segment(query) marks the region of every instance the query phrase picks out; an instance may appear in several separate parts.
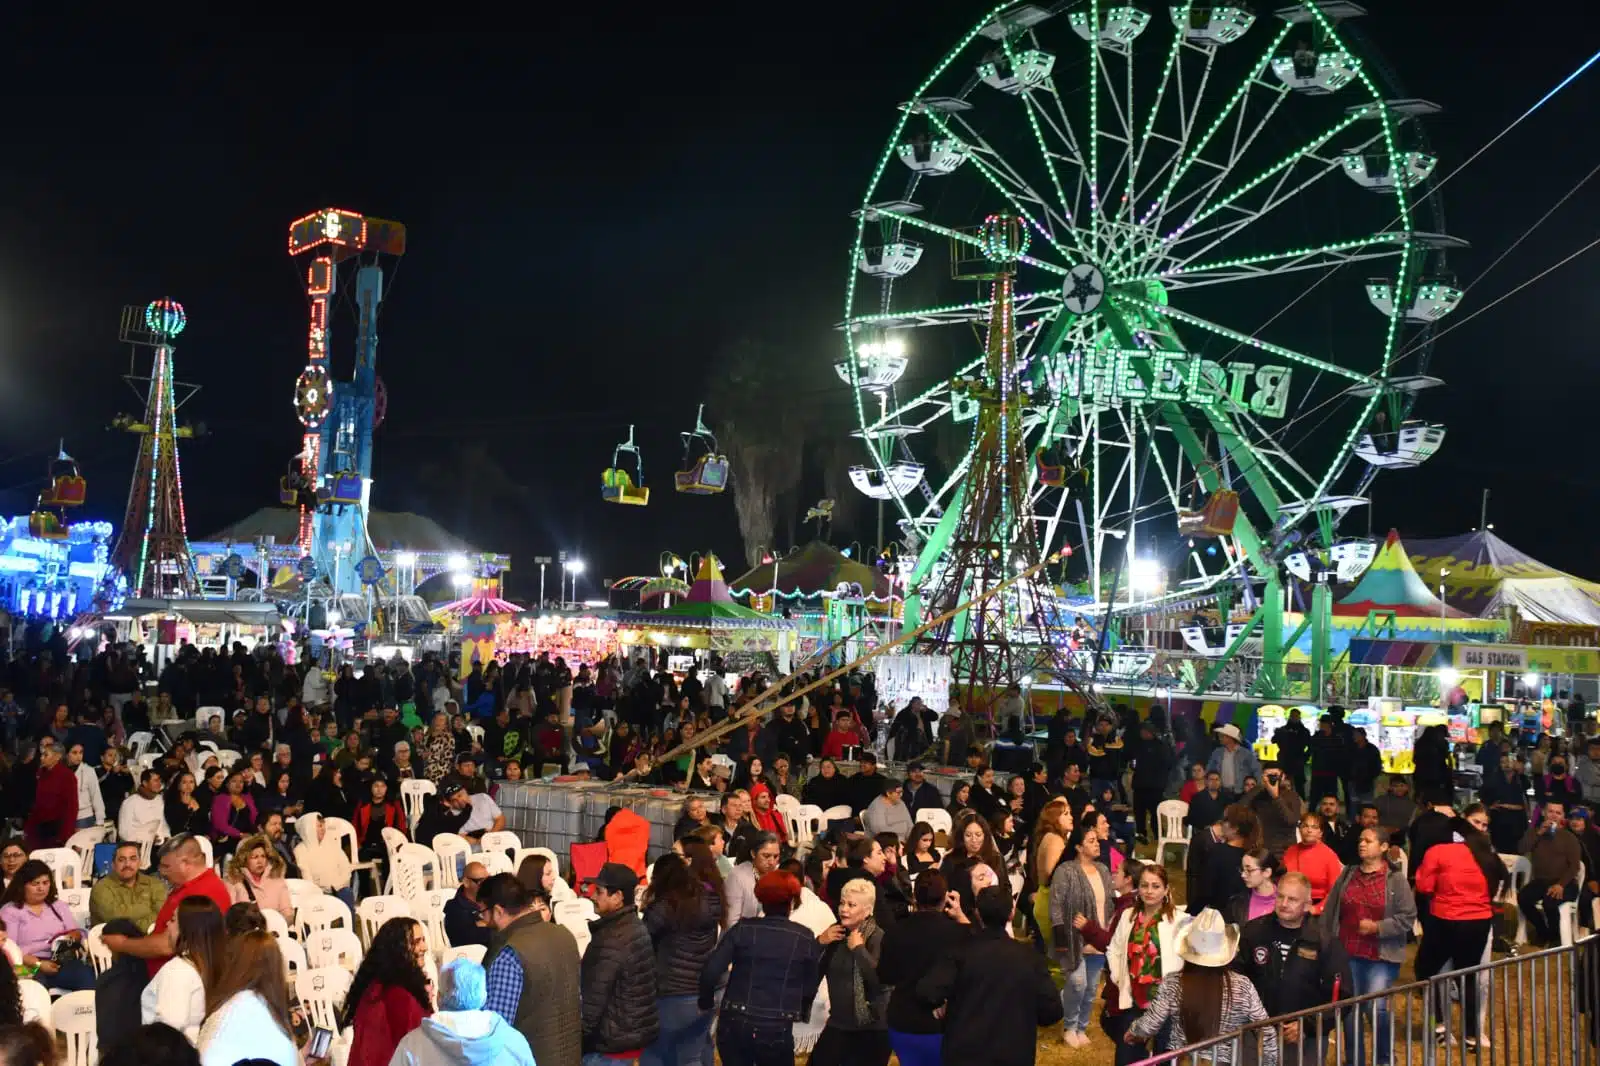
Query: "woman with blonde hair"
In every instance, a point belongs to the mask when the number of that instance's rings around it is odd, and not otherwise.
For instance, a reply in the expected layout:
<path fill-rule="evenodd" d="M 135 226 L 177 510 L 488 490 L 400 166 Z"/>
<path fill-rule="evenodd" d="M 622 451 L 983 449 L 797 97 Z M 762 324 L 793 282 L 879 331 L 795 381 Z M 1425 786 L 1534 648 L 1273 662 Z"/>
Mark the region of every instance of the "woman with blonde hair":
<path fill-rule="evenodd" d="M 235 902 L 254 902 L 259 908 L 276 910 L 288 921 L 292 918 L 294 912 L 285 876 L 285 863 L 266 836 L 259 834 L 243 839 L 228 863 L 226 880 L 230 897 Z"/>
<path fill-rule="evenodd" d="M 887 1025 L 887 1003 L 892 989 L 878 981 L 877 970 L 884 934 L 873 919 L 877 896 L 875 884 L 866 878 L 853 878 L 839 887 L 838 922 L 824 929 L 817 940 L 825 946 L 820 966 L 827 985 L 830 1007 L 829 1017 L 810 1059 L 815 1062 L 848 1064 L 852 1066 L 887 1066 L 891 1051 Z"/>
<path fill-rule="evenodd" d="M 263 1061 L 279 1066 L 299 1066 L 299 1055 L 293 1036 L 284 963 L 275 937 L 266 932 L 250 932 L 230 941 L 223 968 L 214 985 L 206 990 L 207 1016 L 196 1041 L 202 1066 L 232 1066 L 241 1060 Z"/>
<path fill-rule="evenodd" d="M 1047 952 L 1054 948 L 1051 942 L 1052 930 L 1049 915 L 1050 883 L 1056 867 L 1066 852 L 1067 839 L 1073 829 L 1073 817 L 1069 803 L 1063 796 L 1049 801 L 1041 810 L 1033 830 L 1029 866 L 1029 882 L 1034 888 L 1031 916 L 1035 934 Z"/>

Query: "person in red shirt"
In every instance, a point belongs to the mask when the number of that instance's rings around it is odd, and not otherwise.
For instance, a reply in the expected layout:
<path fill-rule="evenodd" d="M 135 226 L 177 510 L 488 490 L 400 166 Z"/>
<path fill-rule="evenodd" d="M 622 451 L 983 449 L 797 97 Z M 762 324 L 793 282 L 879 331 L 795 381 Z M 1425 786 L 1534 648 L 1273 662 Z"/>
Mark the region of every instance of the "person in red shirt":
<path fill-rule="evenodd" d="M 1180 789 L 1179 799 L 1186 804 L 1190 803 L 1195 794 L 1205 789 L 1206 767 L 1201 763 L 1191 764 L 1189 777 Z"/>
<path fill-rule="evenodd" d="M 1431 846 L 1416 872 L 1415 887 L 1420 906 L 1424 896 L 1428 915 L 1415 960 L 1416 979 L 1427 980 L 1443 970 L 1472 968 L 1482 963 L 1495 920 L 1494 901 L 1508 875 L 1486 832 L 1488 817 L 1481 804 L 1471 806 L 1466 817 L 1454 820 L 1452 841 Z M 1478 1034 L 1477 981 L 1463 981 L 1462 1023 L 1467 1027 L 1466 1045 L 1475 1048 Z M 1437 1010 L 1449 1009 L 1441 996 Z"/>
<path fill-rule="evenodd" d="M 388 1066 L 401 1039 L 421 1024 L 432 1012 L 423 964 L 428 952 L 428 940 L 421 924 L 409 917 L 392 917 L 380 927 L 347 992 L 340 1026 L 355 1034 L 348 1061 L 349 1066 Z"/>
<path fill-rule="evenodd" d="M 62 764 L 62 748 L 51 738 L 46 738 L 39 747 L 37 779 L 33 803 L 24 822 L 24 835 L 30 850 L 61 847 L 76 829 L 78 802 L 77 780 L 74 772 Z"/>
<path fill-rule="evenodd" d="M 170 958 L 168 938 L 161 935 L 175 918 L 179 903 L 191 896 L 209 897 L 225 915 L 233 903 L 226 884 L 207 863 L 204 851 L 194 836 L 181 834 L 168 841 L 162 850 L 158 866 L 162 877 L 174 887 L 160 910 L 149 936 L 139 937 L 110 933 L 102 933 L 103 944 L 113 952 L 147 960 L 150 976 L 154 976 Z"/>
<path fill-rule="evenodd" d="M 1285 870 L 1305 874 L 1311 885 L 1311 910 L 1313 914 L 1320 914 L 1327 896 L 1343 870 L 1343 864 L 1333 850 L 1323 842 L 1324 824 L 1321 815 L 1313 811 L 1302 813 L 1299 825 L 1299 842 L 1286 848 L 1284 856 Z"/>
<path fill-rule="evenodd" d="M 834 727 L 824 739 L 822 756 L 826 758 L 840 759 L 845 757 L 847 748 L 860 748 L 864 746 L 863 737 L 855 725 L 853 713 L 843 709 L 834 719 Z"/>

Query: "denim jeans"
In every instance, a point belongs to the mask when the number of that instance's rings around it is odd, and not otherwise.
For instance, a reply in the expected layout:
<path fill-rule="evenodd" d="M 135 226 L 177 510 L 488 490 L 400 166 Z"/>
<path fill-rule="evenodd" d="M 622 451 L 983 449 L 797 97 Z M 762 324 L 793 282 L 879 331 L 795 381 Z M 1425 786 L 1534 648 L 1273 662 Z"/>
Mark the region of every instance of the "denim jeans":
<path fill-rule="evenodd" d="M 655 1042 L 645 1049 L 640 1060 L 641 1066 L 713 1066 L 714 1057 L 710 1037 L 711 1012 L 698 1009 L 698 995 L 690 995 L 658 997 L 659 1034 Z"/>
<path fill-rule="evenodd" d="M 1386 1066 L 1390 1063 L 1393 1035 L 1389 1017 L 1388 996 L 1358 1005 L 1353 1023 L 1354 1028 L 1345 1045 L 1345 1062 L 1351 1066 L 1358 1062 L 1371 1062 L 1376 1066 Z M 1389 989 L 1398 979 L 1400 967 L 1397 963 L 1351 957 L 1350 962 L 1353 984 L 1352 993 L 1358 997 Z M 1364 1057 L 1364 1034 L 1370 1028 L 1374 1031 L 1373 1050 L 1371 1059 Z"/>
<path fill-rule="evenodd" d="M 620 1059 L 601 1053 L 591 1052 L 582 1054 L 581 1061 L 581 1066 L 622 1066 L 623 1063 L 640 1061 L 633 1059 Z"/>
<path fill-rule="evenodd" d="M 900 1032 L 892 1028 L 888 1030 L 890 1045 L 901 1066 L 940 1066 L 942 1059 L 942 1033 L 922 1034 Z"/>
<path fill-rule="evenodd" d="M 1105 967 L 1106 957 L 1102 954 L 1085 954 L 1080 964 L 1067 978 L 1060 994 L 1064 1012 L 1064 1028 L 1068 1031 L 1085 1031 L 1088 1026 L 1100 976 Z"/>

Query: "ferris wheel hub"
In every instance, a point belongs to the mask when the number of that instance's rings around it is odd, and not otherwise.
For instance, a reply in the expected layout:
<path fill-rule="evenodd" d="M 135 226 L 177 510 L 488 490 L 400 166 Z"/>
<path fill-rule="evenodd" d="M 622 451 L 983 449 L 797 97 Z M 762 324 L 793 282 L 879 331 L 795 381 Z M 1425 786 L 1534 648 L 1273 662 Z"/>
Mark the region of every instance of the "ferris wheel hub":
<path fill-rule="evenodd" d="M 1063 285 L 1063 302 L 1067 310 L 1079 317 L 1090 315 L 1100 306 L 1106 291 L 1105 277 L 1099 267 L 1092 263 L 1079 263 L 1068 270 Z"/>

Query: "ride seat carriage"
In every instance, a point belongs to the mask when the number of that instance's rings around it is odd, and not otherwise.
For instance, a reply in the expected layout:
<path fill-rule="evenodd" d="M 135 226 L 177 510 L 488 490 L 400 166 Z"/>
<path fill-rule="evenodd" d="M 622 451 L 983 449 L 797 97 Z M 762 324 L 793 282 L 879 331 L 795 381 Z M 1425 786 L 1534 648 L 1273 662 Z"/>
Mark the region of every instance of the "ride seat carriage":
<path fill-rule="evenodd" d="M 676 491 L 689 494 L 714 494 L 723 492 L 727 484 L 729 469 L 729 462 L 725 455 L 707 453 L 699 456 L 688 470 L 676 471 L 674 477 Z"/>
<path fill-rule="evenodd" d="M 75 462 L 65 451 L 61 450 L 56 459 L 49 464 L 48 475 L 51 480 L 39 497 L 40 508 L 52 507 L 61 508 L 82 506 L 86 500 L 87 485 Z"/>
<path fill-rule="evenodd" d="M 318 489 L 317 494 L 319 502 L 331 506 L 344 506 L 359 505 L 362 500 L 363 479 L 357 471 L 342 470 L 330 475 L 326 484 Z"/>
<path fill-rule="evenodd" d="M 649 488 L 635 485 L 631 476 L 624 470 L 614 467 L 605 469 L 602 474 L 602 499 L 607 502 L 636 505 L 647 505 L 649 497 Z"/>
<path fill-rule="evenodd" d="M 1220 488 L 1211 493 L 1199 511 L 1180 511 L 1178 517 L 1178 532 L 1184 536 L 1226 536 L 1231 534 L 1239 511 L 1239 494 L 1231 489 Z"/>
<path fill-rule="evenodd" d="M 47 540 L 65 540 L 68 536 L 68 528 L 62 517 L 54 512 L 43 510 L 35 510 L 29 516 L 29 533 L 35 538 Z"/>

